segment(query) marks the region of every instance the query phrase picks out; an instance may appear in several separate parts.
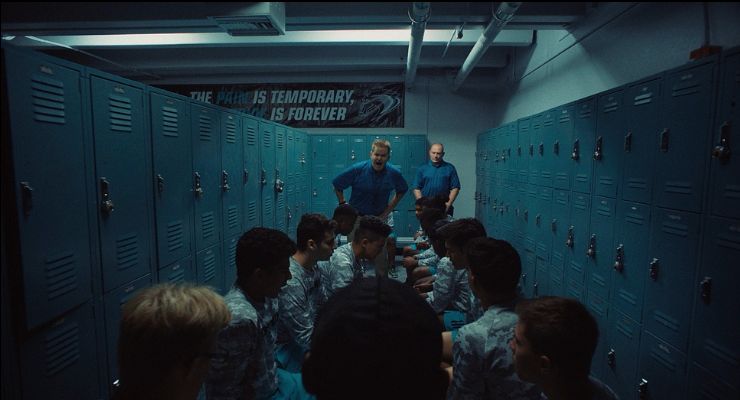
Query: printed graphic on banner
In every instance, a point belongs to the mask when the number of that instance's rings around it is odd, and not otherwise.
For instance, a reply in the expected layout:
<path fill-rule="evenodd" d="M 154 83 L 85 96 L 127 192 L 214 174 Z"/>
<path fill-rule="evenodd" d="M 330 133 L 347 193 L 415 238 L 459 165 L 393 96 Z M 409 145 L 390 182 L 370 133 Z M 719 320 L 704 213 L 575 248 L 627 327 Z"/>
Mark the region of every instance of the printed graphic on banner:
<path fill-rule="evenodd" d="M 404 126 L 404 83 L 307 83 L 293 84 L 284 84 L 230 84 L 208 85 L 159 85 L 160 88 L 205 102 L 236 110 L 262 118 L 297 128 L 342 127 L 360 127 L 383 128 Z"/>

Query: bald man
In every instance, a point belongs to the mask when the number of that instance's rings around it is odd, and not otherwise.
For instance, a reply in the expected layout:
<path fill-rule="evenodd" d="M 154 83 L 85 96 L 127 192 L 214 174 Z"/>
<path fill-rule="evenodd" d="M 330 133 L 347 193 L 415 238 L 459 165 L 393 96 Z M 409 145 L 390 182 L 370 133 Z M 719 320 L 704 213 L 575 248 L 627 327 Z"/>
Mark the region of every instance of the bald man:
<path fill-rule="evenodd" d="M 430 146 L 429 153 L 429 160 L 418 168 L 418 172 L 412 185 L 414 196 L 418 199 L 421 197 L 429 197 L 437 195 L 447 195 L 448 199 L 446 202 L 446 213 L 452 217 L 454 209 L 453 204 L 460 191 L 460 184 L 456 169 L 453 165 L 443 160 L 444 154 L 444 146 L 440 143 L 435 143 Z"/>

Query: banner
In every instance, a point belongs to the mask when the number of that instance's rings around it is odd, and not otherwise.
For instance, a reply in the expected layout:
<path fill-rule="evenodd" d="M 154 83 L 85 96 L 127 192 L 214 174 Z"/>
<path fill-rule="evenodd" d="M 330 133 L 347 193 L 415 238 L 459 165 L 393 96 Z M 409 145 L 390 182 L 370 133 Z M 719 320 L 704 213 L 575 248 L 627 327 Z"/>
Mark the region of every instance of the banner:
<path fill-rule="evenodd" d="M 404 124 L 404 83 L 283 83 L 281 84 L 233 84 L 157 85 L 157 87 L 201 101 L 236 110 L 296 128 L 348 128 L 352 127 L 375 128 L 402 128 Z"/>

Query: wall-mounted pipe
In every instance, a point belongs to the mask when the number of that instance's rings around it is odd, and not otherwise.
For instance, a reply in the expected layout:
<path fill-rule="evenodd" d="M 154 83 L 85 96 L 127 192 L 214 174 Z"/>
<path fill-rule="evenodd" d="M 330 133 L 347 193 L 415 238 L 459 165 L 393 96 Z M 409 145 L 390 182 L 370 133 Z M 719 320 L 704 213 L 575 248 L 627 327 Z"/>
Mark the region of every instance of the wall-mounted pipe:
<path fill-rule="evenodd" d="M 502 29 L 511 19 L 522 3 L 520 2 L 502 2 L 497 11 L 493 12 L 493 18 L 483 32 L 466 59 L 454 80 L 452 90 L 456 92 L 459 88 L 483 55 L 487 49 Z"/>
<path fill-rule="evenodd" d="M 431 11 L 429 2 L 414 2 L 409 12 L 409 17 L 412 23 L 411 28 L 411 37 L 409 43 L 405 79 L 406 89 L 412 88 L 414 82 L 424 35 L 426 24 L 430 16 Z"/>

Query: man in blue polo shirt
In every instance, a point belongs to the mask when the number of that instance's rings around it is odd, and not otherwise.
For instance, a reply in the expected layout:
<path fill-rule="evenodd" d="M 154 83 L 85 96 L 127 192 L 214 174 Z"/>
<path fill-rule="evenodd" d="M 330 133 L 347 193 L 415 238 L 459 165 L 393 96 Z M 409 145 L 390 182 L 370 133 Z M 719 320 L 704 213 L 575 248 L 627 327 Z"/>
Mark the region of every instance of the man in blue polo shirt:
<path fill-rule="evenodd" d="M 361 215 L 373 215 L 378 217 L 393 228 L 393 211 L 403 196 L 408 191 L 408 186 L 400 171 L 387 163 L 390 158 L 391 147 L 389 142 L 385 140 L 375 140 L 372 145 L 370 155 L 370 160 L 358 162 L 350 166 L 339 174 L 332 181 L 338 201 L 340 205 L 346 203 L 343 191 L 349 187 L 353 188 L 349 202 Z M 395 256 L 394 252 L 385 252 L 376 259 L 376 272 L 382 275 L 386 275 L 389 261 L 389 254 Z M 395 241 L 389 238 L 391 244 L 395 251 Z M 389 203 L 390 192 L 395 193 Z"/>
<path fill-rule="evenodd" d="M 435 143 L 431 145 L 429 152 L 429 161 L 418 168 L 418 172 L 412 185 L 415 198 L 425 197 L 429 197 L 437 195 L 447 195 L 446 210 L 448 215 L 452 216 L 454 209 L 453 204 L 460 190 L 460 182 L 455 167 L 451 164 L 443 160 L 444 152 L 444 146 L 440 143 Z"/>

